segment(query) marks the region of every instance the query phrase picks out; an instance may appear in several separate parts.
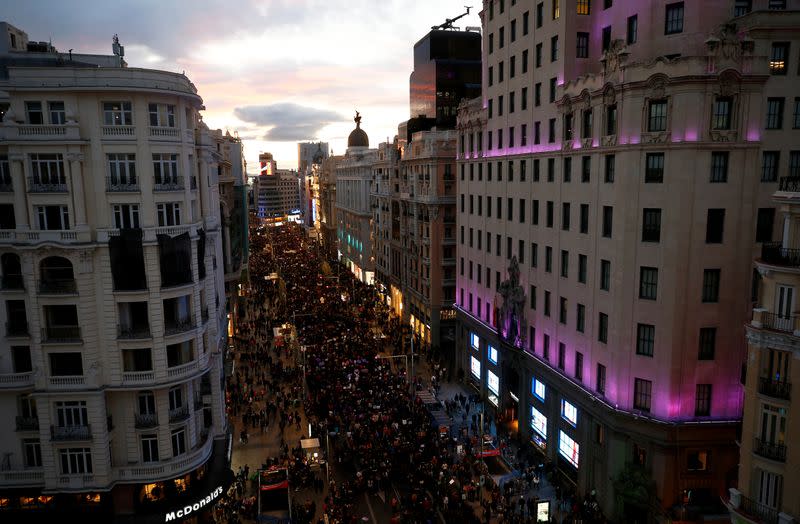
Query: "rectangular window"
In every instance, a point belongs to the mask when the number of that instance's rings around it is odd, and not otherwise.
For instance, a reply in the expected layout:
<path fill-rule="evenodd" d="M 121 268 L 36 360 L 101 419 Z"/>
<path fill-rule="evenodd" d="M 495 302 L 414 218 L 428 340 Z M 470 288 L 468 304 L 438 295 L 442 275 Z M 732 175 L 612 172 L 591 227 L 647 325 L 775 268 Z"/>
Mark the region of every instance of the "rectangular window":
<path fill-rule="evenodd" d="M 530 422 L 531 428 L 534 431 L 544 439 L 548 438 L 547 437 L 547 418 L 539 411 L 533 406 L 530 406 L 531 414 L 531 418 Z"/>
<path fill-rule="evenodd" d="M 62 154 L 31 154 L 30 159 L 32 176 L 30 185 L 32 191 L 39 192 L 67 192 L 67 183 Z"/>
<path fill-rule="evenodd" d="M 562 176 L 565 183 L 571 182 L 571 173 L 572 157 L 564 157 L 563 160 Z"/>
<path fill-rule="evenodd" d="M 488 345 L 487 350 L 487 357 L 489 362 L 495 365 L 497 365 L 498 361 L 498 353 L 497 349 L 490 345 Z"/>
<path fill-rule="evenodd" d="M 570 204 L 565 202 L 566 203 L 562 203 L 562 220 L 561 218 L 562 226 L 562 231 L 569 231 L 570 227 Z"/>
<path fill-rule="evenodd" d="M 696 393 L 695 416 L 710 416 L 711 406 L 712 384 L 696 384 Z"/>
<path fill-rule="evenodd" d="M 149 118 L 149 123 L 151 127 L 166 127 L 175 128 L 175 106 L 170 104 L 161 104 L 152 103 L 148 104 Z"/>
<path fill-rule="evenodd" d="M 637 339 L 636 354 L 646 356 L 652 357 L 654 353 L 654 343 L 655 327 L 652 325 L 639 323 L 637 326 Z"/>
<path fill-rule="evenodd" d="M 581 234 L 588 234 L 589 224 L 589 204 L 580 204 L 580 222 L 579 229 Z"/>
<path fill-rule="evenodd" d="M 505 28 L 500 26 L 499 30 L 499 34 L 498 45 L 501 50 L 504 47 L 505 39 Z"/>
<path fill-rule="evenodd" d="M 554 62 L 558 60 L 558 35 L 551 37 L 551 62 Z"/>
<path fill-rule="evenodd" d="M 571 141 L 573 137 L 573 129 L 572 125 L 573 121 L 573 113 L 566 113 L 563 118 L 563 138 L 565 142 Z M 564 159 L 566 163 L 566 161 L 571 159 L 569 156 Z M 569 181 L 566 178 L 566 173 L 565 176 L 565 181 Z"/>
<path fill-rule="evenodd" d="M 529 11 L 527 11 L 523 13 L 522 23 L 523 31 L 523 36 L 528 34 L 529 30 Z"/>
<path fill-rule="evenodd" d="M 612 238 L 613 216 L 613 207 L 609 206 L 603 206 L 603 217 L 602 232 L 602 236 L 606 238 Z"/>
<path fill-rule="evenodd" d="M 132 109 L 131 102 L 105 102 L 103 105 L 104 125 L 111 126 L 133 125 L 132 118 Z"/>
<path fill-rule="evenodd" d="M 551 0 L 552 4 L 552 19 L 555 20 L 559 18 L 560 16 L 560 0 Z"/>
<path fill-rule="evenodd" d="M 158 438 L 157 434 L 143 434 L 140 438 L 142 454 L 142 463 L 151 463 L 159 461 L 158 444 Z"/>
<path fill-rule="evenodd" d="M 645 183 L 663 183 L 664 167 L 664 153 L 647 153 L 646 158 L 646 162 Z"/>
<path fill-rule="evenodd" d="M 596 381 L 596 390 L 598 394 L 605 395 L 606 379 L 606 367 L 598 362 L 597 366 Z"/>
<path fill-rule="evenodd" d="M 742 16 L 748 13 L 752 10 L 752 0 L 736 0 L 734 8 L 734 17 Z"/>
<path fill-rule="evenodd" d="M 723 183 L 727 182 L 729 153 L 727 152 L 712 152 L 711 163 L 711 170 L 710 183 Z"/>
<path fill-rule="evenodd" d="M 793 123 L 793 129 L 800 129 L 800 97 L 796 97 L 794 100 Z"/>
<path fill-rule="evenodd" d="M 719 301 L 719 293 L 721 270 L 719 269 L 705 269 L 704 272 L 702 292 L 702 302 L 707 303 L 715 303 Z"/>
<path fill-rule="evenodd" d="M 550 300 L 551 295 L 550 291 L 545 291 L 544 302 L 544 315 L 548 317 L 551 317 Z"/>
<path fill-rule="evenodd" d="M 714 100 L 712 120 L 712 129 L 719 130 L 727 130 L 731 129 L 731 117 L 733 100 L 729 97 L 718 97 Z"/>
<path fill-rule="evenodd" d="M 538 267 L 538 244 L 536 243 L 531 243 L 531 266 L 535 268 Z"/>
<path fill-rule="evenodd" d="M 549 82 L 549 102 L 555 102 L 556 94 L 557 78 L 551 78 Z M 553 123 L 556 119 L 552 119 Z"/>
<path fill-rule="evenodd" d="M 656 268 L 642 266 L 640 269 L 640 276 L 639 299 L 657 300 L 658 269 Z"/>
<path fill-rule="evenodd" d="M 552 228 L 554 223 L 554 205 L 553 201 L 547 201 L 546 212 L 546 227 Z"/>
<path fill-rule="evenodd" d="M 42 459 L 40 439 L 38 437 L 33 439 L 23 439 L 22 443 L 23 445 L 23 450 L 24 466 L 27 468 L 38 468 L 42 467 Z"/>
<path fill-rule="evenodd" d="M 513 42 L 516 40 L 516 20 L 512 20 L 510 26 L 510 41 Z"/>
<path fill-rule="evenodd" d="M 589 33 L 585 32 L 577 32 L 576 50 L 576 54 L 577 58 L 588 58 L 589 54 Z"/>
<path fill-rule="evenodd" d="M 608 339 L 608 318 L 607 314 L 603 313 L 599 313 L 599 319 L 598 338 L 599 342 L 607 343 Z"/>
<path fill-rule="evenodd" d="M 582 111 L 582 139 L 591 138 L 593 134 L 593 111 L 590 109 Z"/>
<path fill-rule="evenodd" d="M 70 226 L 68 206 L 35 206 L 38 225 L 40 230 L 69 230 Z"/>
<path fill-rule="evenodd" d="M 112 206 L 112 210 L 114 218 L 114 227 L 117 229 L 140 229 L 139 214 L 139 204 L 116 204 Z"/>
<path fill-rule="evenodd" d="M 185 428 L 182 427 L 171 431 L 171 437 L 172 451 L 173 457 L 177 457 L 186 453 L 186 435 Z"/>
<path fill-rule="evenodd" d="M 574 374 L 577 381 L 582 381 L 583 375 L 583 354 L 579 352 L 576 352 L 575 363 L 575 369 Z"/>
<path fill-rule="evenodd" d="M 92 465 L 92 457 L 90 448 L 66 448 L 57 450 L 59 453 L 60 471 L 62 475 L 92 474 L 93 470 Z"/>
<path fill-rule="evenodd" d="M 558 359 L 558 363 L 557 364 L 559 369 L 563 371 L 565 370 L 565 355 L 566 351 L 565 344 L 563 343 L 559 343 Z"/>
<path fill-rule="evenodd" d="M 546 387 L 544 383 L 536 378 L 533 378 L 532 381 L 531 389 L 534 396 L 541 401 L 544 402 L 546 397 Z"/>
<path fill-rule="evenodd" d="M 521 223 L 525 223 L 525 210 L 526 208 L 524 199 L 519 199 L 519 222 Z"/>
<path fill-rule="evenodd" d="M 667 127 L 667 100 L 653 100 L 649 102 L 648 111 L 648 124 L 647 128 L 648 132 L 657 132 L 666 131 Z"/>
<path fill-rule="evenodd" d="M 179 188 L 180 183 L 178 175 L 178 154 L 152 154 L 154 177 L 155 186 L 162 186 L 172 188 Z"/>
<path fill-rule="evenodd" d="M 159 227 L 172 226 L 180 225 L 181 221 L 180 202 L 174 202 L 172 203 L 163 203 L 157 205 L 157 219 Z"/>
<path fill-rule="evenodd" d="M 576 315 L 576 330 L 581 333 L 584 333 L 585 329 L 585 306 L 582 304 L 577 304 Z"/>
<path fill-rule="evenodd" d="M 699 338 L 699 347 L 698 360 L 714 360 L 715 354 L 715 348 L 717 327 L 705 327 L 700 329 Z"/>
<path fill-rule="evenodd" d="M 608 51 L 610 47 L 611 41 L 611 26 L 607 26 L 602 28 L 601 38 L 602 50 L 604 52 Z"/>
<path fill-rule="evenodd" d="M 800 151 L 791 151 L 789 159 L 789 177 L 793 177 L 795 178 L 800 177 Z"/>
<path fill-rule="evenodd" d="M 613 104 L 606 107 L 606 135 L 616 135 L 617 131 L 617 104 Z"/>
<path fill-rule="evenodd" d="M 548 158 L 547 161 L 548 172 L 547 175 L 547 182 L 554 182 L 555 168 L 555 159 L 553 158 Z M 554 122 L 554 119 L 551 119 L 551 122 Z"/>
<path fill-rule="evenodd" d="M 643 214 L 642 237 L 642 242 L 660 242 L 661 210 L 662 209 L 648 208 L 643 208 Z"/>
<path fill-rule="evenodd" d="M 562 430 L 559 430 L 559 454 L 569 463 L 577 469 L 579 466 L 579 445 Z"/>
<path fill-rule="evenodd" d="M 110 191 L 119 190 L 119 191 L 128 190 L 138 190 L 138 181 L 136 173 L 136 161 L 135 154 L 107 154 L 107 158 L 109 171 L 109 178 L 108 187 Z"/>
<path fill-rule="evenodd" d="M 627 30 L 626 41 L 628 45 L 636 43 L 638 38 L 638 15 L 634 15 L 627 18 Z"/>
<path fill-rule="evenodd" d="M 778 170 L 780 151 L 763 151 L 762 156 L 762 165 L 761 182 L 776 182 Z"/>
<path fill-rule="evenodd" d="M 722 243 L 724 230 L 725 209 L 709 209 L 707 213 L 707 219 L 706 242 L 707 244 L 714 243 Z"/>
<path fill-rule="evenodd" d="M 582 156 L 581 180 L 582 183 L 589 183 L 591 175 L 591 156 Z"/>
<path fill-rule="evenodd" d="M 519 264 L 524 264 L 525 262 L 525 244 L 524 240 L 519 239 L 521 240 L 518 240 L 518 256 Z"/>
<path fill-rule="evenodd" d="M 766 129 L 774 130 L 775 129 L 781 129 L 782 127 L 785 99 L 781 97 L 779 98 L 768 98 L 767 101 Z"/>
<path fill-rule="evenodd" d="M 487 378 L 486 382 L 488 390 L 496 395 L 499 395 L 499 377 L 490 370 L 487 369 Z"/>
<path fill-rule="evenodd" d="M 634 389 L 634 408 L 642 411 L 649 412 L 651 406 L 652 386 L 652 382 L 645 379 L 635 378 Z"/>
<path fill-rule="evenodd" d="M 64 125 L 66 122 L 66 115 L 64 102 L 60 101 L 48 101 L 48 109 L 50 120 L 50 124 L 55 125 Z"/>
<path fill-rule="evenodd" d="M 566 421 L 572 425 L 573 427 L 577 426 L 578 411 L 576 407 L 565 399 L 561 399 L 561 417 Z"/>
<path fill-rule="evenodd" d="M 480 360 L 475 357 L 476 356 L 471 356 L 471 365 L 470 370 L 472 375 L 480 381 L 481 375 L 481 367 Z"/>
<path fill-rule="evenodd" d="M 600 283 L 600 289 L 606 291 L 610 291 L 611 267 L 611 263 L 607 260 L 601 260 Z"/>
<path fill-rule="evenodd" d="M 675 34 L 683 32 L 684 4 L 683 2 L 674 3 L 666 5 L 665 20 L 665 34 Z"/>
<path fill-rule="evenodd" d="M 530 306 L 531 310 L 536 310 L 537 301 L 536 297 L 537 287 L 531 284 L 530 289 L 529 297 L 530 299 Z"/>
<path fill-rule="evenodd" d="M 498 83 L 502 83 L 504 79 L 504 62 L 500 61 L 498 65 Z M 498 109 L 498 113 L 501 114 L 502 109 L 501 107 Z"/>
<path fill-rule="evenodd" d="M 605 155 L 605 166 L 604 183 L 614 183 L 615 167 L 615 155 L 611 155 Z"/>
<path fill-rule="evenodd" d="M 44 124 L 44 115 L 41 102 L 25 101 L 26 116 L 26 120 L 29 125 L 40 125 Z"/>
<path fill-rule="evenodd" d="M 759 208 L 757 216 L 756 235 L 756 242 L 771 242 L 774 224 L 775 212 L 775 208 Z"/>
<path fill-rule="evenodd" d="M 773 42 L 771 48 L 771 52 L 769 61 L 770 73 L 773 75 L 786 75 L 788 68 L 787 61 L 788 63 L 790 45 L 789 42 Z"/>
<path fill-rule="evenodd" d="M 569 253 L 565 250 L 561 250 L 561 277 L 568 278 L 568 273 Z"/>
<path fill-rule="evenodd" d="M 549 335 L 545 334 L 544 336 L 543 334 L 543 358 L 545 361 L 549 361 L 549 355 L 550 339 Z"/>
<path fill-rule="evenodd" d="M 576 9 L 576 13 L 579 15 L 590 15 L 590 0 L 577 0 Z"/>

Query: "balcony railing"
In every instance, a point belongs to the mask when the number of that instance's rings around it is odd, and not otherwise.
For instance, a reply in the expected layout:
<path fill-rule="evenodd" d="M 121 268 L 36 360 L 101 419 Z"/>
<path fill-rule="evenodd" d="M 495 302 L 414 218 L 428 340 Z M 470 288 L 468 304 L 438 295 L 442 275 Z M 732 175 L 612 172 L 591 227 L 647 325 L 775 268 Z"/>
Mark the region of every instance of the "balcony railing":
<path fill-rule="evenodd" d="M 172 177 L 164 177 L 160 179 L 155 179 L 153 191 L 180 191 L 184 189 L 184 181 L 182 176 L 176 176 Z"/>
<path fill-rule="evenodd" d="M 133 177 L 123 178 L 110 176 L 105 178 L 107 183 L 106 187 L 108 192 L 140 192 L 140 186 L 137 178 Z"/>
<path fill-rule="evenodd" d="M 44 473 L 43 469 L 25 469 L 23 470 L 14 470 L 0 471 L 0 485 L 9 486 L 14 488 L 29 484 L 40 484 L 44 482 Z"/>
<path fill-rule="evenodd" d="M 749 516 L 755 517 L 763 524 L 778 524 L 778 511 L 743 495 L 740 495 L 739 505 L 737 509 L 741 512 Z"/>
<path fill-rule="evenodd" d="M 42 342 L 55 343 L 63 342 L 64 343 L 78 342 L 82 341 L 81 334 L 81 328 L 78 326 L 50 326 L 42 328 Z"/>
<path fill-rule="evenodd" d="M 126 339 L 130 340 L 137 339 L 146 339 L 151 337 L 150 326 L 133 326 L 117 325 L 117 339 Z"/>
<path fill-rule="evenodd" d="M 150 136 L 152 137 L 165 138 L 163 137 L 174 138 L 179 138 L 179 132 L 178 128 L 173 127 L 169 127 L 151 126 L 149 128 Z"/>
<path fill-rule="evenodd" d="M 775 398 L 781 399 L 790 400 L 791 383 L 783 380 L 777 380 L 766 377 L 759 377 L 759 385 L 758 389 L 759 393 Z"/>
<path fill-rule="evenodd" d="M 123 383 L 129 384 L 132 383 L 146 383 L 153 382 L 155 378 L 155 374 L 154 371 L 123 371 Z"/>
<path fill-rule="evenodd" d="M 16 416 L 16 431 L 39 431 L 39 419 L 36 417 L 30 417 Z"/>
<path fill-rule="evenodd" d="M 71 388 L 77 386 L 84 386 L 86 381 L 84 376 L 80 375 L 72 375 L 70 376 L 58 376 L 50 377 L 49 380 L 50 385 L 54 387 L 58 387 Z"/>
<path fill-rule="evenodd" d="M 767 329 L 792 333 L 795 329 L 797 317 L 796 315 L 781 315 L 773 313 L 764 312 L 762 315 L 762 326 Z"/>
<path fill-rule="evenodd" d="M 196 371 L 200 363 L 198 360 L 193 360 L 186 363 L 171 367 L 168 367 L 167 372 L 168 378 L 173 379 L 183 377 L 187 375 L 191 374 Z"/>
<path fill-rule="evenodd" d="M 173 477 L 190 471 L 208 460 L 213 447 L 214 439 L 207 439 L 200 445 L 190 452 L 171 459 L 165 460 L 155 465 L 132 466 L 117 469 L 117 478 L 127 482 L 138 480 L 149 482 Z"/>
<path fill-rule="evenodd" d="M 0 389 L 5 388 L 10 388 L 32 386 L 33 384 L 33 374 L 32 370 L 27 372 L 23 372 L 6 374 L 0 374 Z"/>
<path fill-rule="evenodd" d="M 785 462 L 786 458 L 786 447 L 784 444 L 780 443 L 765 442 L 759 438 L 754 438 L 753 452 L 763 457 L 780 462 Z"/>
<path fill-rule="evenodd" d="M 156 414 L 141 414 L 137 413 L 135 416 L 135 427 L 138 429 L 145 429 L 154 427 L 158 426 L 158 420 Z"/>
<path fill-rule="evenodd" d="M 135 126 L 129 125 L 103 125 L 102 128 L 102 133 L 104 137 L 111 138 L 118 138 L 129 139 L 135 136 Z"/>
<path fill-rule="evenodd" d="M 79 426 L 57 426 L 53 425 L 51 428 L 51 440 L 58 441 L 77 441 L 92 440 L 91 425 Z"/>
<path fill-rule="evenodd" d="M 49 280 L 41 280 L 39 283 L 39 294 L 77 294 L 77 285 L 75 279 L 51 279 Z"/>
<path fill-rule="evenodd" d="M 24 290 L 24 279 L 22 275 L 16 275 L 10 274 L 8 275 L 3 275 L 0 281 L 0 287 L 4 290 Z"/>
<path fill-rule="evenodd" d="M 186 319 L 170 322 L 165 323 L 165 336 L 168 336 L 188 331 L 194 328 L 194 324 L 192 319 Z"/>
<path fill-rule="evenodd" d="M 7 336 L 29 336 L 29 332 L 28 325 L 27 321 L 17 321 L 13 322 L 6 322 L 5 327 Z"/>
<path fill-rule="evenodd" d="M 800 267 L 800 249 L 795 249 L 783 248 L 781 242 L 763 243 L 762 248 L 761 261 L 768 264 L 791 267 Z"/>
<path fill-rule="evenodd" d="M 781 177 L 779 180 L 779 186 L 778 190 L 785 192 L 800 192 L 800 177 L 796 176 L 789 176 L 787 177 Z"/>
<path fill-rule="evenodd" d="M 28 182 L 29 192 L 34 193 L 65 193 L 69 190 L 65 180 L 62 182 L 55 180 L 44 180 L 39 177 L 28 177 Z"/>
<path fill-rule="evenodd" d="M 186 405 L 173 409 L 169 410 L 169 422 L 172 423 L 179 422 L 185 420 L 189 417 L 189 409 L 188 405 Z"/>

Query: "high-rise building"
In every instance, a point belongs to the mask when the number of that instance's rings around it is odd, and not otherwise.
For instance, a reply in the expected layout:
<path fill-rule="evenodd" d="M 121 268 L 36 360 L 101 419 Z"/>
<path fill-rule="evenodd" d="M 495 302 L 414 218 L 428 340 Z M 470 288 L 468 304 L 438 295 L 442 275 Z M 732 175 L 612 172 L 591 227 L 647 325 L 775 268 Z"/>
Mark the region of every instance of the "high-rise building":
<path fill-rule="evenodd" d="M 0 105 L 5 108 L 0 128 L 0 316 L 4 321 L 0 351 L 0 410 L 10 422 L 0 427 L 0 498 L 4 520 L 21 520 L 35 510 L 108 523 L 116 516 L 134 513 L 164 521 L 164 517 L 212 494 L 228 472 L 223 362 L 227 346 L 217 163 L 214 142 L 198 114 L 204 105 L 194 85 L 182 74 L 126 67 L 116 37 L 113 57 L 59 53 L 51 46 L 29 43 L 24 32 L 4 22 L 1 42 L 11 41 L 11 49 L 0 50 Z"/>
<path fill-rule="evenodd" d="M 327 142 L 307 142 L 298 144 L 298 174 L 300 178 L 300 206 L 303 222 L 311 231 L 319 223 L 318 212 L 318 199 L 317 195 L 319 171 L 323 162 L 329 155 L 329 147 Z"/>
<path fill-rule="evenodd" d="M 799 137 L 786 116 L 800 107 L 790 87 L 797 81 L 789 50 L 795 47 L 796 14 L 783 11 L 797 2 L 611 2 L 566 1 L 520 2 L 486 0 L 483 11 L 483 92 L 479 101 L 465 105 L 459 125 L 459 167 L 458 367 L 486 399 L 486 407 L 526 439 L 585 495 L 594 492 L 606 515 L 626 521 L 681 509 L 686 514 L 713 507 L 735 482 L 738 459 L 736 433 L 743 406 L 740 377 L 746 349 L 739 327 L 749 318 L 753 258 L 775 233 L 773 194 Z M 643 497 L 629 489 L 634 479 L 653 479 Z"/>

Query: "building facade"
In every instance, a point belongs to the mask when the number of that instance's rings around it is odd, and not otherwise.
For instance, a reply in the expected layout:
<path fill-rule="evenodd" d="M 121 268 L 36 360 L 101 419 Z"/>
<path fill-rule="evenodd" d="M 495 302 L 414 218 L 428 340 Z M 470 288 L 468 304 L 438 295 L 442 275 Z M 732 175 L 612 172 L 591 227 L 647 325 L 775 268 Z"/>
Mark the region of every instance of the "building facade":
<path fill-rule="evenodd" d="M 301 204 L 300 195 L 300 180 L 297 172 L 293 170 L 275 169 L 273 174 L 262 174 L 258 176 L 254 184 L 254 191 L 258 209 L 257 213 L 260 218 L 275 219 L 282 219 L 293 214 L 299 217 Z"/>
<path fill-rule="evenodd" d="M 336 185 L 336 178 L 337 166 L 343 157 L 341 156 L 332 156 L 324 160 L 320 168 L 319 182 L 320 220 L 320 234 L 321 244 L 326 257 L 332 259 L 337 257 L 338 245 L 338 231 Z"/>
<path fill-rule="evenodd" d="M 736 481 L 736 430 L 743 406 L 740 376 L 746 348 L 735 327 L 747 321 L 751 305 L 752 259 L 775 232 L 772 195 L 797 137 L 782 120 L 792 99 L 787 89 L 797 74 L 788 64 L 789 32 L 795 14 L 767 10 L 767 2 L 521 2 L 485 1 L 482 16 L 485 39 L 482 108 L 486 114 L 485 128 L 472 105 L 465 105 L 460 123 L 459 184 L 458 363 L 501 421 L 528 438 L 583 495 L 594 491 L 605 513 L 618 518 L 649 518 L 672 511 L 701 512 L 714 506 Z M 625 490 L 631 477 L 654 480 L 646 501 Z"/>
<path fill-rule="evenodd" d="M 163 522 L 164 513 L 206 493 L 210 484 L 221 480 L 211 464 L 224 457 L 227 430 L 222 364 L 227 347 L 217 165 L 214 142 L 199 115 L 203 103 L 194 85 L 182 74 L 124 67 L 122 60 L 71 63 L 55 51 L 13 51 L 5 53 L 0 96 L 8 108 L 0 125 L 0 172 L 2 176 L 0 239 L 0 315 L 5 320 L 0 351 L 0 409 L 12 421 L 0 430 L 3 464 L 0 480 L 1 512 L 29 511 L 79 511 L 84 519 L 111 520 L 113 515 L 135 514 Z"/>

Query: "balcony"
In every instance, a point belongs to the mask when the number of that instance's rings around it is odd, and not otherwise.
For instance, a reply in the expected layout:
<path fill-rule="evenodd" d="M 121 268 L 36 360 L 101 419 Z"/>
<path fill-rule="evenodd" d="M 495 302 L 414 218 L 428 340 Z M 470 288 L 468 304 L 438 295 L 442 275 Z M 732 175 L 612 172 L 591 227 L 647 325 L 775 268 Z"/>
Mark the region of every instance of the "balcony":
<path fill-rule="evenodd" d="M 42 343 L 78 343 L 82 342 L 81 333 L 81 328 L 78 326 L 50 326 L 42 328 Z"/>
<path fill-rule="evenodd" d="M 189 409 L 188 405 L 184 405 L 177 408 L 171 409 L 169 412 L 169 423 L 175 423 L 183 421 L 189 418 Z"/>
<path fill-rule="evenodd" d="M 136 413 L 135 416 L 135 428 L 140 429 L 144 429 L 156 427 L 158 426 L 158 419 L 156 414 L 144 414 Z"/>
<path fill-rule="evenodd" d="M 779 182 L 778 191 L 787 192 L 800 192 L 800 177 L 794 176 L 790 176 L 786 177 L 780 177 Z"/>
<path fill-rule="evenodd" d="M 93 439 L 90 425 L 80 426 L 57 426 L 53 425 L 51 428 L 51 440 L 56 441 L 85 441 Z"/>
<path fill-rule="evenodd" d="M 192 360 L 192 361 L 172 367 L 167 368 L 167 375 L 170 380 L 182 378 L 190 375 L 196 371 L 200 365 L 200 362 L 197 360 Z"/>
<path fill-rule="evenodd" d="M 786 461 L 786 446 L 781 443 L 773 443 L 764 441 L 759 438 L 754 438 L 753 452 L 758 455 L 775 461 L 784 462 Z"/>
<path fill-rule="evenodd" d="M 48 280 L 41 280 L 39 283 L 39 294 L 46 294 L 50 295 L 55 294 L 77 294 L 77 285 L 75 279 L 52 279 Z"/>
<path fill-rule="evenodd" d="M 9 470 L 0 472 L 0 485 L 15 488 L 27 485 L 44 484 L 44 473 L 43 469 L 24 469 L 22 470 Z"/>
<path fill-rule="evenodd" d="M 16 431 L 39 431 L 39 419 L 36 417 L 28 417 L 16 416 Z"/>
<path fill-rule="evenodd" d="M 735 488 L 729 488 L 730 493 L 729 508 L 735 513 L 744 517 L 749 521 L 756 522 L 760 524 L 779 524 L 779 519 L 777 510 L 749 498 L 744 495 Z M 733 522 L 741 520 L 735 516 Z"/>
<path fill-rule="evenodd" d="M 52 180 L 45 180 L 38 177 L 28 177 L 28 187 L 30 193 L 64 193 L 68 192 L 68 187 L 65 180 L 64 181 Z"/>
<path fill-rule="evenodd" d="M 132 140 L 135 139 L 135 126 L 129 125 L 104 125 L 102 128 L 102 134 L 103 138 L 112 139 Z"/>
<path fill-rule="evenodd" d="M 28 372 L 4 374 L 0 374 L 0 389 L 9 388 L 29 387 L 33 386 L 33 371 Z"/>
<path fill-rule="evenodd" d="M 123 384 L 133 384 L 150 383 L 155 380 L 155 374 L 152 370 L 150 371 L 124 371 L 122 381 L 123 379 Z"/>
<path fill-rule="evenodd" d="M 27 321 L 17 321 L 13 322 L 5 322 L 6 336 L 9 337 L 30 337 Z"/>
<path fill-rule="evenodd" d="M 191 318 L 187 319 L 179 320 L 165 323 L 165 336 L 169 336 L 189 331 L 194 328 L 194 324 Z"/>
<path fill-rule="evenodd" d="M 198 446 L 190 452 L 170 459 L 165 460 L 153 465 L 134 466 L 121 468 L 116 469 L 116 476 L 119 481 L 130 482 L 138 481 L 147 482 L 152 482 L 175 477 L 191 471 L 207 461 L 211 454 L 214 440 L 212 439 L 206 439 L 202 445 Z"/>
<path fill-rule="evenodd" d="M 791 383 L 781 380 L 776 380 L 766 377 L 759 377 L 759 382 L 758 389 L 759 393 L 778 399 L 790 400 Z"/>
<path fill-rule="evenodd" d="M 793 333 L 797 324 L 797 315 L 782 315 L 766 312 L 762 312 L 761 317 L 761 323 L 763 328 L 782 332 Z"/>
<path fill-rule="evenodd" d="M 106 188 L 107 192 L 118 192 L 122 193 L 131 192 L 139 192 L 140 190 L 138 179 L 132 177 L 125 179 L 126 178 L 112 177 L 106 177 Z"/>
<path fill-rule="evenodd" d="M 0 281 L 0 289 L 7 291 L 17 290 L 20 291 L 24 291 L 24 279 L 22 275 L 3 275 Z"/>
<path fill-rule="evenodd" d="M 772 265 L 790 267 L 800 267 L 800 249 L 795 249 L 783 248 L 781 242 L 763 243 L 762 246 L 761 262 Z"/>
<path fill-rule="evenodd" d="M 142 326 L 138 326 L 117 325 L 117 339 L 126 340 L 146 339 L 151 338 L 151 334 L 150 327 L 146 325 Z"/>
<path fill-rule="evenodd" d="M 81 375 L 77 375 L 73 376 L 55 376 L 49 378 L 49 383 L 51 387 L 69 389 L 73 388 L 77 386 L 81 386 L 85 385 L 85 377 Z"/>
<path fill-rule="evenodd" d="M 159 179 L 154 180 L 154 185 L 153 190 L 156 191 L 166 192 L 167 191 L 180 191 L 184 190 L 184 181 L 182 176 L 175 176 L 173 177 L 166 177 Z"/>
<path fill-rule="evenodd" d="M 174 127 L 162 127 L 150 126 L 149 129 L 149 134 L 151 138 L 162 139 L 168 138 L 171 139 L 179 139 L 179 129 Z"/>

